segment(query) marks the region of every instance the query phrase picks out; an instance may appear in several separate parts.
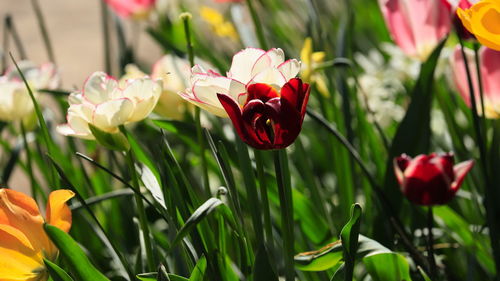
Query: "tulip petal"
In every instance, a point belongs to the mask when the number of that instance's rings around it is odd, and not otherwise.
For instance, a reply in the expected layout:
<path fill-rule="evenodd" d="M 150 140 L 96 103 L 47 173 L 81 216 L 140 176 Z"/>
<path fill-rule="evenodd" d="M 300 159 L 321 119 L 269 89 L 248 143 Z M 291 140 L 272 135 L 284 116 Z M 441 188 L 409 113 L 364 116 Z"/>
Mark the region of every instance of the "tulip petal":
<path fill-rule="evenodd" d="M 272 48 L 266 52 L 261 56 L 255 62 L 252 67 L 251 72 L 251 76 L 253 77 L 259 73 L 269 68 L 275 68 L 283 63 L 284 61 L 285 56 L 283 50 L 279 48 Z"/>
<path fill-rule="evenodd" d="M 84 84 L 83 91 L 83 95 L 85 99 L 95 105 L 102 103 L 110 99 L 117 98 L 119 94 L 117 92 L 118 82 L 112 77 L 103 72 L 95 72 L 87 78 Z"/>
<path fill-rule="evenodd" d="M 67 205 L 66 202 L 75 196 L 73 192 L 69 190 L 57 190 L 50 193 L 48 202 L 46 210 L 46 214 L 47 222 L 52 225 L 57 227 L 62 230 L 68 233 L 71 226 L 72 220 L 71 211 Z"/>
<path fill-rule="evenodd" d="M 24 233 L 29 240 L 31 245 L 35 251 L 40 251 L 43 249 L 50 249 L 51 245 L 42 227 L 44 221 L 42 216 L 41 216 L 35 201 L 30 197 L 20 192 L 8 189 L 0 189 L 0 224 L 8 225 Z"/>
<path fill-rule="evenodd" d="M 394 159 L 394 168 L 397 181 L 398 179 L 399 184 L 403 184 L 404 180 L 404 172 L 412 159 L 408 155 L 404 154 Z"/>
<path fill-rule="evenodd" d="M 248 94 L 248 101 L 252 100 L 257 99 L 265 103 L 269 100 L 273 98 L 279 97 L 280 95 L 276 90 L 276 89 L 271 86 L 267 84 L 261 83 L 255 83 L 257 84 L 253 84 L 249 85 L 247 90 Z"/>
<path fill-rule="evenodd" d="M 297 60 L 295 59 L 291 59 L 286 61 L 278 66 L 278 69 L 282 74 L 285 78 L 286 82 L 293 78 L 295 78 L 300 71 L 301 67 L 301 63 Z"/>
<path fill-rule="evenodd" d="M 36 270 L 43 268 L 43 266 L 41 258 L 37 256 L 30 256 L 23 253 L 17 250 L 17 247 L 11 244 L 7 244 L 2 241 L 0 244 L 0 256 L 2 257 L 0 260 L 0 280 L 5 281 L 15 280 L 22 281 L 33 281 L 38 280 L 39 274 Z"/>
<path fill-rule="evenodd" d="M 266 53 L 264 50 L 255 48 L 247 48 L 239 52 L 234 55 L 232 61 L 231 66 L 227 74 L 227 77 L 232 78 L 245 83 L 251 80 L 252 76 L 252 70 L 251 66 L 255 65 L 255 64 L 260 57 Z"/>
<path fill-rule="evenodd" d="M 133 102 L 129 99 L 125 98 L 119 98 L 121 99 L 110 100 L 96 106 L 93 117 L 93 124 L 97 127 L 105 131 L 110 131 L 108 132 L 116 131 L 118 126 L 122 125 L 126 123 L 133 112 L 134 106 Z"/>
<path fill-rule="evenodd" d="M 454 182 L 452 184 L 452 190 L 456 192 L 460 187 L 463 182 L 466 175 L 472 168 L 474 166 L 474 162 L 473 160 L 469 160 L 469 161 L 462 162 L 454 166 L 454 170 L 455 178 Z"/>

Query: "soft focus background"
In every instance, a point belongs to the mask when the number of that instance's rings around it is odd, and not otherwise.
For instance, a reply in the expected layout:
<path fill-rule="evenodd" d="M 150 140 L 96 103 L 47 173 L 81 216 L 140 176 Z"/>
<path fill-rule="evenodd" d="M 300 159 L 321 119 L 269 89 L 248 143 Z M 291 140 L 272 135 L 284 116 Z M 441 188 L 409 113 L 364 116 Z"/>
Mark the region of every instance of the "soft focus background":
<path fill-rule="evenodd" d="M 40 5 L 44 15 L 56 58 L 57 63 L 60 68 L 63 82 L 62 87 L 67 89 L 81 86 L 85 78 L 92 72 L 104 69 L 102 24 L 99 0 L 78 1 L 74 0 L 67 1 L 63 0 L 41 0 Z M 43 41 L 30 0 L 1 0 L 0 5 L 0 16 L 3 20 L 6 15 L 10 14 L 24 44 L 28 58 L 36 63 L 43 63 L 48 60 Z M 158 45 L 153 43 L 149 37 L 141 32 L 138 42 L 137 55 L 139 60 L 149 64 L 157 60 L 161 53 Z M 137 28 L 131 25 L 138 23 L 131 23 L 126 27 L 129 35 L 134 29 L 143 32 L 143 28 Z M 3 30 L 0 30 L 1 36 L 3 36 Z M 114 36 L 110 36 L 112 41 Z"/>

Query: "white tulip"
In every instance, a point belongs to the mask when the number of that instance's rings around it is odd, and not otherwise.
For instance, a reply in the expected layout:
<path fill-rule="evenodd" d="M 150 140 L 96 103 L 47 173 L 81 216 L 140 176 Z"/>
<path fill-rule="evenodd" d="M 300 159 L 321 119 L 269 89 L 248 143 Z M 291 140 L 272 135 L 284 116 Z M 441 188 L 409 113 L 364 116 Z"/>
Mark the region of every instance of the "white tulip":
<path fill-rule="evenodd" d="M 16 68 L 12 66 L 7 70 L 3 76 L 0 76 L 0 120 L 5 121 L 18 121 L 28 117 L 33 113 L 34 106 L 27 89 L 19 73 Z M 48 63 L 44 64 L 39 67 L 28 61 L 20 61 L 18 65 L 35 95 L 39 89 L 55 89 L 58 85 L 59 79 L 56 70 L 55 65 Z"/>
<path fill-rule="evenodd" d="M 249 84 L 258 83 L 265 83 L 271 85 L 279 91 L 283 85 L 296 76 L 300 70 L 300 62 L 295 59 L 285 61 L 285 56 L 283 51 L 278 48 L 274 48 L 268 51 L 254 48 L 247 48 L 234 55 L 230 68 L 225 77 L 211 70 L 206 71 L 201 67 L 197 65 L 192 68 L 191 74 L 190 85 L 183 92 L 179 92 L 180 96 L 199 107 L 221 117 L 227 117 L 226 112 L 217 98 L 217 94 L 225 94 L 230 96 L 243 105 L 246 100 L 246 88 Z"/>
<path fill-rule="evenodd" d="M 86 139 L 94 139 L 89 127 L 89 123 L 105 132 L 112 133 L 119 133 L 119 126 L 133 122 L 137 122 L 146 118 L 152 111 L 157 103 L 162 91 L 162 85 L 161 80 L 153 80 L 147 76 L 142 78 L 134 79 L 130 79 L 125 82 L 123 88 L 120 88 L 117 80 L 103 72 L 95 72 L 86 81 L 81 92 L 76 92 L 71 94 L 68 99 L 70 105 L 67 116 L 67 124 L 60 125 L 56 128 L 62 135 L 73 136 Z"/>

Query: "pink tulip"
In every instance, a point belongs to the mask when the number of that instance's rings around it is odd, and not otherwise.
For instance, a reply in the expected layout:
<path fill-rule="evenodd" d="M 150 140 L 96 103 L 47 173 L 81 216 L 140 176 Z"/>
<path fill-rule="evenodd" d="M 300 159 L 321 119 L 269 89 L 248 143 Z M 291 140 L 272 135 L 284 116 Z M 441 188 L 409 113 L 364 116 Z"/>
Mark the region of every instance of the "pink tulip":
<path fill-rule="evenodd" d="M 483 97 L 485 105 L 485 117 L 495 119 L 500 118 L 500 51 L 493 50 L 483 46 L 479 51 L 480 61 L 480 70 L 482 78 L 483 93 Z M 470 98 L 470 94 L 463 56 L 461 55 L 460 46 L 456 46 L 452 59 L 453 79 L 460 94 L 469 107 L 471 103 Z M 476 98 L 476 102 L 478 106 L 478 110 L 481 111 L 479 95 L 480 95 L 475 61 L 474 57 L 474 53 L 471 49 L 466 49 L 466 55 L 474 87 L 474 91 Z"/>
<path fill-rule="evenodd" d="M 423 61 L 426 60 L 429 55 L 436 46 L 450 31 L 452 22 L 451 5 L 445 0 L 379 0 L 379 4 L 391 35 L 396 44 L 408 55 L 416 57 Z"/>
<path fill-rule="evenodd" d="M 155 4 L 157 0 L 105 0 L 110 7 L 114 11 L 119 15 L 124 18 L 133 18 L 138 19 L 146 17 Z"/>

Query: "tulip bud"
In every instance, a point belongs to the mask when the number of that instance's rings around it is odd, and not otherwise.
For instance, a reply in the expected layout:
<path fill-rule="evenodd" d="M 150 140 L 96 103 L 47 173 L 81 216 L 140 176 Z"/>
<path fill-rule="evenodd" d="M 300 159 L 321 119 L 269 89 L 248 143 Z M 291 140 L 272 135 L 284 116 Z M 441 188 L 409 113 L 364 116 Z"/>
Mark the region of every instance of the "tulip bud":
<path fill-rule="evenodd" d="M 473 166 L 474 162 L 471 160 L 454 165 L 453 155 L 450 153 L 440 155 L 433 153 L 429 155 L 420 155 L 413 159 L 404 154 L 394 159 L 394 164 L 395 174 L 400 186 L 402 192 L 409 200 L 415 204 L 428 206 L 433 205 L 442 205 L 447 203 L 453 198 L 460 187 L 466 175 Z"/>

